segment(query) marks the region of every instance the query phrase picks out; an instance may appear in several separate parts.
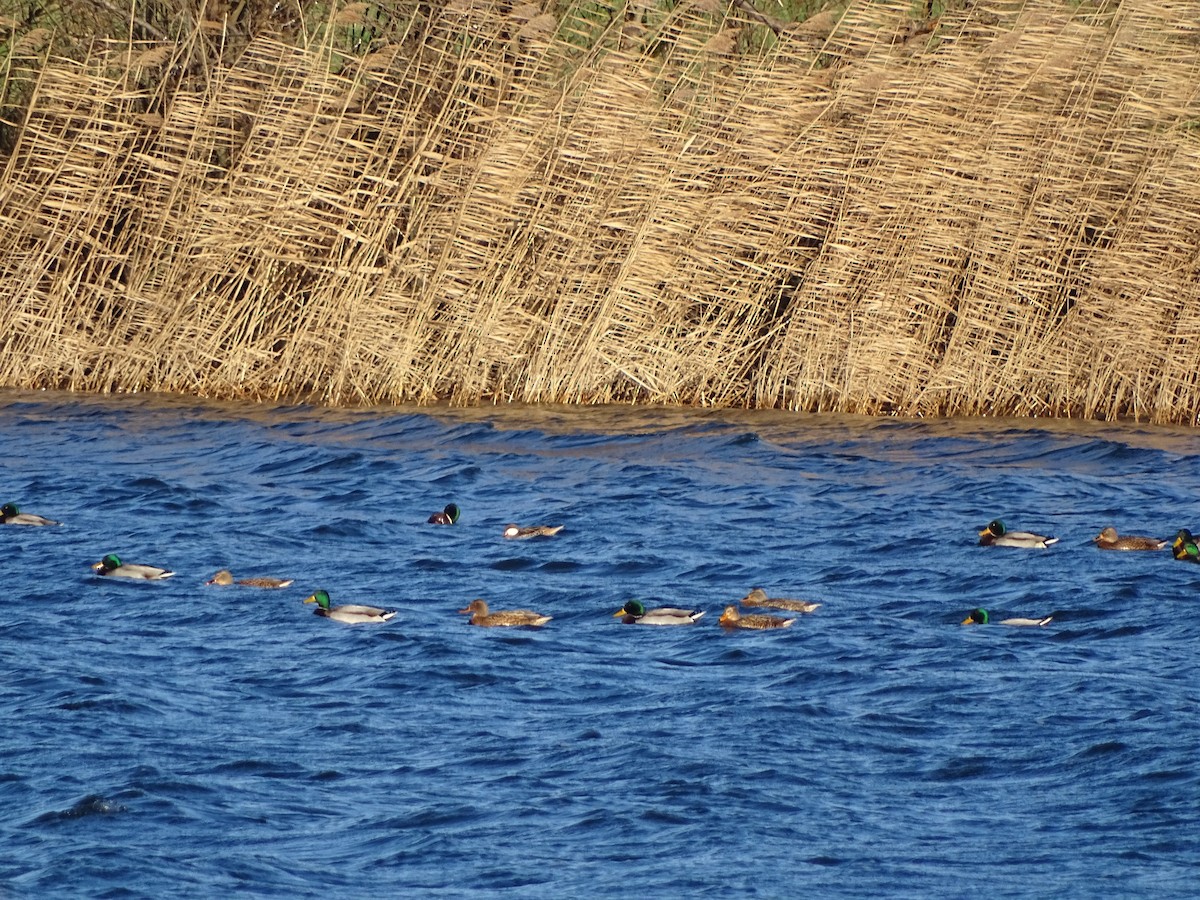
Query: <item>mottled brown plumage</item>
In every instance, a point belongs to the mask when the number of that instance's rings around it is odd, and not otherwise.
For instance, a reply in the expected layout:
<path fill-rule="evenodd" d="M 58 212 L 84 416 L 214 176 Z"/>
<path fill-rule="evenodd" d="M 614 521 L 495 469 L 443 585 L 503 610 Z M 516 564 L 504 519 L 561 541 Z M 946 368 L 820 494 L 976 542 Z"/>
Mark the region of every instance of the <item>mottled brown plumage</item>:
<path fill-rule="evenodd" d="M 465 608 L 459 610 L 459 614 L 470 614 L 469 624 L 484 627 L 524 626 L 533 627 L 539 627 L 550 621 L 552 617 L 525 609 L 489 611 L 488 604 L 482 599 L 475 599 Z"/>
<path fill-rule="evenodd" d="M 537 537 L 547 537 L 555 535 L 563 529 L 564 525 L 550 526 L 537 526 L 521 527 L 515 524 L 509 524 L 504 528 L 503 537 L 511 539 L 527 539 Z"/>
<path fill-rule="evenodd" d="M 1092 540 L 1101 550 L 1118 550 L 1131 551 L 1138 550 L 1155 551 L 1164 549 L 1169 545 L 1168 541 L 1145 536 L 1119 536 L 1115 528 L 1110 526 L 1105 528 Z"/>
<path fill-rule="evenodd" d="M 254 577 L 235 580 L 229 570 L 220 570 L 205 584 L 226 586 L 235 584 L 245 586 L 264 588 L 283 588 L 292 584 L 295 579 L 280 579 L 268 577 Z"/>
<path fill-rule="evenodd" d="M 771 608 L 804 613 L 812 613 L 821 605 L 820 603 L 786 598 L 770 598 L 762 588 L 756 588 L 751 590 L 747 596 L 741 600 L 741 605 L 745 606 L 765 608 Z"/>
<path fill-rule="evenodd" d="M 741 615 L 736 606 L 731 605 L 726 607 L 719 620 L 719 624 L 727 628 L 732 628 L 762 630 L 789 627 L 795 622 L 795 618 L 785 618 L 763 614 Z"/>

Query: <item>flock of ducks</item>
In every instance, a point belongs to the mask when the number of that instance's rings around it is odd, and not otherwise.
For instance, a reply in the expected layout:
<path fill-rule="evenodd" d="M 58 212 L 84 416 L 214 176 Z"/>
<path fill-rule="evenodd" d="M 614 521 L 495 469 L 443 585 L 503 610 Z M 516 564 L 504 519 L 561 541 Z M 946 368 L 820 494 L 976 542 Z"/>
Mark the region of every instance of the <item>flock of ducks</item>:
<path fill-rule="evenodd" d="M 788 598 L 770 597 L 763 588 L 754 588 L 736 604 L 727 605 L 718 621 L 722 628 L 764 630 L 791 627 L 798 618 L 761 613 L 743 614 L 738 606 L 773 609 L 807 615 L 819 609 L 820 603 Z M 1090 540 L 1100 549 L 1119 551 L 1160 551 L 1171 545 L 1174 559 L 1200 564 L 1200 551 L 1196 539 L 1188 529 L 1178 530 L 1173 542 L 1145 536 L 1122 536 L 1110 525 Z M 648 607 L 634 598 L 612 614 L 625 624 L 655 626 L 694 625 L 706 611 L 672 607 Z M 316 604 L 315 615 L 346 624 L 384 623 L 396 616 L 398 611 L 360 604 L 333 605 L 328 591 L 321 589 L 308 596 L 303 602 Z M 492 610 L 481 597 L 457 612 L 469 616 L 468 624 L 483 627 L 541 627 L 553 618 L 529 609 Z M 1057 542 L 1059 538 L 1029 532 L 1008 530 L 1003 521 L 996 518 L 978 531 L 980 546 L 1044 549 Z M 115 554 L 108 554 L 90 568 L 99 576 L 161 581 L 176 573 L 158 566 L 125 563 Z M 264 577 L 235 579 L 230 570 L 220 570 L 205 584 L 278 589 L 289 587 L 295 580 Z M 42 516 L 22 512 L 15 503 L 0 505 L 0 524 L 24 526 L 54 526 L 62 523 Z M 502 532 L 504 539 L 525 539 L 554 536 L 563 529 L 563 525 L 520 526 L 509 523 Z M 427 524 L 452 525 L 458 522 L 462 510 L 452 502 L 428 517 Z M 1052 622 L 1053 616 L 1034 618 L 1015 617 L 996 620 L 997 625 L 1042 627 Z M 987 609 L 977 607 L 962 621 L 963 625 L 994 624 Z"/>

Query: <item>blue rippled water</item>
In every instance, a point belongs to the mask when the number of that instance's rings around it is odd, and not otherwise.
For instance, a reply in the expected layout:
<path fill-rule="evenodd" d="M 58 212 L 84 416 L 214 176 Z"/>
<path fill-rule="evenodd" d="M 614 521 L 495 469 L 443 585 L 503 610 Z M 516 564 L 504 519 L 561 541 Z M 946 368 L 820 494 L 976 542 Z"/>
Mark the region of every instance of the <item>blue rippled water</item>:
<path fill-rule="evenodd" d="M 516 896 L 1073 896 L 1194 895 L 1200 880 L 1199 674 L 1200 569 L 1161 553 L 1101 553 L 1088 542 L 1104 525 L 1166 537 L 1199 524 L 1200 436 L 1182 429 L 1034 421 L 897 421 L 771 413 L 552 408 L 335 411 L 145 397 L 100 398 L 0 392 L 1 499 L 66 523 L 58 528 L 0 527 L 7 576 L 0 636 L 4 728 L 0 741 L 0 896 L 478 896 L 504 889 Z M 787 631 L 726 633 L 716 622 L 722 608 L 756 586 L 823 604 Z M 610 614 L 631 596 L 709 611 L 693 628 L 624 627 Z M 531 607 L 555 617 L 538 632 L 472 628 L 455 611 L 479 595 L 496 608 Z M 339 602 L 370 602 L 400 611 L 386 625 L 349 627 L 315 617 L 301 601 L 319 587 Z M 1061 542 L 1043 552 L 977 547 L 975 531 L 997 515 L 1013 527 L 1055 533 Z M 129 583 L 93 576 L 87 567 L 109 552 L 178 572 L 167 582 Z M 977 605 L 1020 616 L 1055 616 L 1047 628 L 959 627 Z M 283 592 L 204 586 L 224 566 L 237 574 L 295 577 Z M 554 539 L 508 543 L 499 535 L 505 523 L 566 525 Z M 464 509 L 456 527 L 426 526 L 425 518 L 451 500 Z"/>

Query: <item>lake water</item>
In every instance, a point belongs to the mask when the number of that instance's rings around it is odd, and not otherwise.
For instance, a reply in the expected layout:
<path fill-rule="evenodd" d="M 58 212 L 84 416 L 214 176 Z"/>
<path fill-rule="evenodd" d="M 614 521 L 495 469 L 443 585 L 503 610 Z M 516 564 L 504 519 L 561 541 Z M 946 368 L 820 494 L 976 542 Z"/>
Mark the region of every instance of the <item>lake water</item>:
<path fill-rule="evenodd" d="M 60 528 L 0 527 L 7 576 L 0 648 L 7 674 L 0 686 L 0 896 L 473 896 L 570 897 L 1195 895 L 1200 881 L 1199 569 L 1161 553 L 1102 553 L 1088 542 L 1103 526 L 1164 537 L 1199 525 L 1200 433 L 1179 429 L 1026 420 L 912 421 L 749 412 L 558 408 L 321 410 L 171 399 L 0 392 L 1 500 L 65 522 Z M 719 612 L 754 587 L 823 604 L 786 631 L 727 633 Z M 473 628 L 455 611 L 477 597 L 554 616 L 538 631 Z M 695 627 L 626 627 L 610 614 L 631 597 L 708 611 Z M 302 599 L 321 587 L 337 602 L 367 602 L 399 610 L 385 625 L 346 626 L 316 617 Z M 994 518 L 1061 538 L 1046 551 L 978 547 L 975 531 Z M 92 575 L 88 566 L 107 553 L 174 569 L 174 579 L 137 584 Z M 282 592 L 204 585 L 217 569 L 297 579 Z M 1047 628 L 960 627 L 970 608 L 1055 619 Z M 517 543 L 500 537 L 505 523 L 566 525 L 557 537 Z M 455 527 L 424 524 L 450 500 L 464 510 Z"/>

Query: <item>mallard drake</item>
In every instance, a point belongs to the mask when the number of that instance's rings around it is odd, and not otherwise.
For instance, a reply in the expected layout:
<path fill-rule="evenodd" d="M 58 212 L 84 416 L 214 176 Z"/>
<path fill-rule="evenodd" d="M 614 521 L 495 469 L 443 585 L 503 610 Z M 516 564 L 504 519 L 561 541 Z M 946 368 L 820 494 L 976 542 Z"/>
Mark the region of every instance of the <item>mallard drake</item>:
<path fill-rule="evenodd" d="M 1008 531 L 1002 521 L 997 519 L 991 522 L 978 532 L 980 539 L 979 546 L 993 546 L 1035 548 L 1045 548 L 1058 541 L 1058 537 L 1049 537 L 1033 533 L 1020 531 Z"/>
<path fill-rule="evenodd" d="M 1188 529 L 1181 529 L 1177 534 L 1172 544 L 1173 556 L 1178 560 L 1200 563 L 1200 550 L 1194 537 Z"/>
<path fill-rule="evenodd" d="M 267 577 L 254 577 L 242 579 L 235 581 L 230 570 L 220 570 L 205 584 L 226 586 L 235 584 L 245 586 L 264 588 L 284 588 L 292 585 L 295 579 L 282 579 Z"/>
<path fill-rule="evenodd" d="M 1049 616 L 1037 619 L 1017 617 L 1000 620 L 997 624 L 1012 626 L 1044 626 L 1052 622 L 1053 616 Z M 977 608 L 970 613 L 967 618 L 962 621 L 961 625 L 991 624 L 989 612 L 982 608 Z"/>
<path fill-rule="evenodd" d="M 688 610 L 683 608 L 661 607 L 646 609 L 642 602 L 637 600 L 630 600 L 620 609 L 613 614 L 613 618 L 621 618 L 624 624 L 633 624 L 663 626 L 684 625 L 692 624 L 705 615 L 705 611 Z"/>
<path fill-rule="evenodd" d="M 388 610 L 366 605 L 350 604 L 331 606 L 328 591 L 318 590 L 303 601 L 305 603 L 316 603 L 315 615 L 327 618 L 347 624 L 382 623 L 392 618 L 397 614 L 397 610 Z"/>
<path fill-rule="evenodd" d="M 766 608 L 772 608 L 804 613 L 812 613 L 821 605 L 820 603 L 786 598 L 770 598 L 764 589 L 756 588 L 751 590 L 747 596 L 740 601 L 743 606 Z"/>
<path fill-rule="evenodd" d="M 760 630 L 790 627 L 797 620 L 793 618 L 785 618 L 763 614 L 741 615 L 737 607 L 729 604 L 725 609 L 719 620 L 719 624 L 727 628 L 755 629 Z"/>
<path fill-rule="evenodd" d="M 1143 536 L 1129 536 L 1119 537 L 1115 528 L 1110 526 L 1104 528 L 1092 541 L 1099 549 L 1108 550 L 1134 551 L 1138 550 L 1155 551 L 1162 550 L 1168 546 L 1169 541 Z"/>
<path fill-rule="evenodd" d="M 510 539 L 525 539 L 537 537 L 547 537 L 555 535 L 563 529 L 564 525 L 548 526 L 539 526 L 521 527 L 515 524 L 509 524 L 504 528 L 503 537 Z"/>
<path fill-rule="evenodd" d="M 98 574 L 104 576 L 152 580 L 158 580 L 171 577 L 176 573 L 159 567 L 137 564 L 124 564 L 116 554 L 108 554 L 100 561 L 92 565 L 91 569 Z"/>
<path fill-rule="evenodd" d="M 7 503 L 0 507 L 0 524 L 32 526 L 43 526 L 60 525 L 61 523 L 35 514 L 21 513 L 16 504 Z"/>
<path fill-rule="evenodd" d="M 460 514 L 460 509 L 456 504 L 450 503 L 445 506 L 443 510 L 432 514 L 427 520 L 427 524 L 448 525 L 454 524 L 458 521 Z"/>
<path fill-rule="evenodd" d="M 482 599 L 475 599 L 465 608 L 458 610 L 459 614 L 470 614 L 469 624 L 484 627 L 519 626 L 539 627 L 550 621 L 552 617 L 524 609 L 504 610 L 489 612 L 488 604 Z"/>

